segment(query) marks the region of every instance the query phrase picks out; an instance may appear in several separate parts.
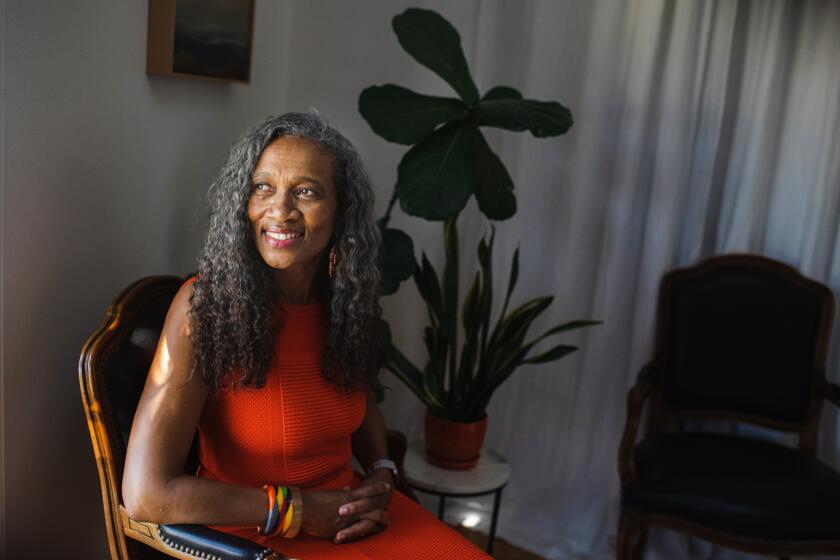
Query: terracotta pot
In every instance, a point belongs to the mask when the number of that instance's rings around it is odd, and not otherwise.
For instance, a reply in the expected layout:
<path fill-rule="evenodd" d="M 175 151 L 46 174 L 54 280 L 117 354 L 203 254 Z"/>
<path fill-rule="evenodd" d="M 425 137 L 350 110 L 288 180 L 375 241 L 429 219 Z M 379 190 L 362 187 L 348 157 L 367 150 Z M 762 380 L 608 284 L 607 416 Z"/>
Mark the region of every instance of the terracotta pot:
<path fill-rule="evenodd" d="M 478 462 L 486 431 L 488 418 L 485 414 L 481 420 L 474 422 L 456 422 L 436 417 L 427 409 L 425 417 L 425 428 L 426 458 L 429 463 L 442 468 L 457 470 L 464 470 L 474 467 Z"/>

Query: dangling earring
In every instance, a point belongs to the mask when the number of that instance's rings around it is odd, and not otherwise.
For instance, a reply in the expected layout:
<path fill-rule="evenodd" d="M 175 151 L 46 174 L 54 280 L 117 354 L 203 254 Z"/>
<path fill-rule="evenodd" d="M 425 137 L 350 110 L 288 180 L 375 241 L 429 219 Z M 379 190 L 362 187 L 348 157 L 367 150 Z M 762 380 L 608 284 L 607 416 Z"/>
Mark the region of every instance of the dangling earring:
<path fill-rule="evenodd" d="M 337 261 L 337 253 L 335 245 L 333 245 L 330 251 L 328 259 L 329 265 L 328 273 L 330 278 L 333 278 L 335 275 L 335 269 Z"/>

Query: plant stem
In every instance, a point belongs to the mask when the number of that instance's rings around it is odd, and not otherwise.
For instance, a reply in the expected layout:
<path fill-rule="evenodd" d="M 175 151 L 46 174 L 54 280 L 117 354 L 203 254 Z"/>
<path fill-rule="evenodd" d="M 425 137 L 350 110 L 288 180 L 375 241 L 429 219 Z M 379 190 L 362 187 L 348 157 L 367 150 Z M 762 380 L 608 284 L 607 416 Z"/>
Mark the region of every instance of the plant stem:
<path fill-rule="evenodd" d="M 391 213 L 394 206 L 397 200 L 397 192 L 395 188 L 387 207 L 385 215 L 380 220 L 383 230 L 386 228 L 390 220 Z"/>

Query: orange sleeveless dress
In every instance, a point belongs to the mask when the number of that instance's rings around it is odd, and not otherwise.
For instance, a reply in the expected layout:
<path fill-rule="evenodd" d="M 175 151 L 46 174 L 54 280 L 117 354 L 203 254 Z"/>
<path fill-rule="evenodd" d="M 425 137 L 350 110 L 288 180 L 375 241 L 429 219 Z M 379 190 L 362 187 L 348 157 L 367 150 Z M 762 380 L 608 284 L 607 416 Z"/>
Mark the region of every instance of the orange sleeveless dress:
<path fill-rule="evenodd" d="M 200 466 L 197 476 L 232 483 L 255 486 L 271 483 L 311 489 L 339 489 L 347 485 L 354 487 L 361 482 L 361 476 L 351 470 L 351 436 L 361 423 L 365 410 L 364 392 L 349 393 L 337 391 L 321 377 L 320 370 L 327 314 L 321 305 L 284 305 L 285 325 L 277 338 L 273 360 L 264 389 L 229 389 L 209 397 L 199 422 Z M 388 508 L 391 525 L 382 532 L 360 540 L 340 545 L 302 533 L 292 539 L 263 537 L 252 527 L 215 527 L 220 530 L 239 535 L 301 560 L 329 559 L 466 560 L 491 558 L 400 492 L 393 492 Z"/>

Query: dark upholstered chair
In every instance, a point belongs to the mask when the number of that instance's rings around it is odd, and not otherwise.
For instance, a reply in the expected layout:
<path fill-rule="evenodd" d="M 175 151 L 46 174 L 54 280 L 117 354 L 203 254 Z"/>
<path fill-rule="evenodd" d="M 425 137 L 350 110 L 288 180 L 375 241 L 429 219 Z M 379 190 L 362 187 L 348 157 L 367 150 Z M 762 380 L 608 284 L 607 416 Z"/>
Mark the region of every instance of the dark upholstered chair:
<path fill-rule="evenodd" d="M 643 368 L 627 399 L 627 420 L 619 452 L 622 507 L 617 548 L 618 559 L 642 557 L 647 529 L 654 526 L 676 530 L 721 545 L 754 553 L 785 557 L 796 554 L 840 554 L 840 474 L 816 458 L 820 414 L 824 399 L 840 407 L 840 387 L 826 381 L 824 369 L 834 307 L 833 294 L 823 285 L 805 278 L 789 266 L 767 258 L 750 255 L 730 255 L 710 258 L 696 266 L 673 271 L 665 276 L 660 287 L 654 360 Z M 776 434 L 791 433 L 798 435 L 797 448 L 784 445 L 775 438 L 760 438 L 709 430 L 709 420 L 724 420 L 724 426 L 758 425 L 739 432 Z M 647 432 L 640 443 L 636 443 L 644 402 L 648 401 Z"/>
<path fill-rule="evenodd" d="M 79 364 L 81 392 L 98 469 L 110 551 L 113 560 L 162 558 L 262 560 L 286 558 L 281 555 L 247 540 L 213 530 L 201 525 L 159 525 L 131 520 L 122 504 L 121 487 L 127 443 L 134 415 L 169 306 L 184 279 L 173 276 L 155 276 L 139 280 L 124 290 L 109 307 L 104 324 L 89 338 L 82 351 Z M 406 447 L 405 438 L 399 432 L 388 431 L 389 454 L 401 469 Z M 194 443 L 184 472 L 195 472 L 197 465 L 197 447 Z M 400 490 L 413 498 L 414 494 L 404 486 Z"/>

